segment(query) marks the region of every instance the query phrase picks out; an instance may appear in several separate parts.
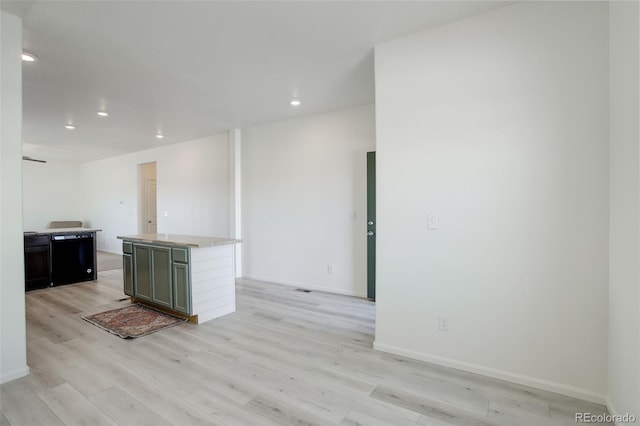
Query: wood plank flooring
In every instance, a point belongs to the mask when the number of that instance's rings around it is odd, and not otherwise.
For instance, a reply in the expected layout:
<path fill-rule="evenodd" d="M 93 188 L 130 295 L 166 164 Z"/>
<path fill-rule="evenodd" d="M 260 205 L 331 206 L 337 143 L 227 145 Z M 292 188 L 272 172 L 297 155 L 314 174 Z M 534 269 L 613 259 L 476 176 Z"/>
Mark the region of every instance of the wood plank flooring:
<path fill-rule="evenodd" d="M 319 292 L 303 293 L 290 287 L 244 279 L 237 281 L 237 312 L 201 325 L 185 324 L 137 339 L 123 340 L 83 321 L 81 317 L 130 304 L 122 299 L 122 269 L 99 272 L 99 281 L 27 292 L 27 345 L 30 376 L 1 385 L 0 425 L 398 425 L 533 425 L 573 425 L 575 412 L 606 413 L 605 407 L 571 398 L 379 352 L 372 350 L 376 307 L 370 301 Z"/>
<path fill-rule="evenodd" d="M 123 265 L 122 255 L 101 251 L 96 251 L 97 258 L 96 260 L 98 273 L 99 272 L 116 269 L 122 269 Z"/>

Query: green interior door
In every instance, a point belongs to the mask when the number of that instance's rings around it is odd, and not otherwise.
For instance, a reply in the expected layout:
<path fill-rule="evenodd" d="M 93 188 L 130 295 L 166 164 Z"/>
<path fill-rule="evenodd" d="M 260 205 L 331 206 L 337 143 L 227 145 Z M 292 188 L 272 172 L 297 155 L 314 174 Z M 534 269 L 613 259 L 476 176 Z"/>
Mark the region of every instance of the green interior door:
<path fill-rule="evenodd" d="M 375 152 L 367 152 L 367 297 L 375 301 L 375 284 L 376 278 L 375 274 L 376 270 L 375 266 L 376 260 L 376 167 Z"/>

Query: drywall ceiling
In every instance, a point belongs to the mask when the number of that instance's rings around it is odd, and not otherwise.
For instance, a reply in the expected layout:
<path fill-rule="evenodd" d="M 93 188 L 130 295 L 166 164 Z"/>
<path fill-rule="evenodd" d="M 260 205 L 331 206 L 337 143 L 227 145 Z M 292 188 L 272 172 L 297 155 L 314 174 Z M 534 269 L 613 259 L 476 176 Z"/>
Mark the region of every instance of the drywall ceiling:
<path fill-rule="evenodd" d="M 375 44 L 503 6 L 506 2 L 398 2 L 377 2 L 113 1 L 47 1 L 1 1 L 2 10 L 23 18 L 23 48 L 39 57 L 36 63 L 23 63 L 23 139 L 25 155 L 48 160 L 88 161 L 180 142 L 243 127 L 374 102 L 373 48 Z M 295 109 L 288 104 L 293 95 L 299 98 L 303 104 Z M 95 114 L 103 107 L 110 115 L 104 119 Z M 76 130 L 64 129 L 66 122 L 72 122 Z M 153 136 L 160 130 L 165 138 L 159 141 Z"/>

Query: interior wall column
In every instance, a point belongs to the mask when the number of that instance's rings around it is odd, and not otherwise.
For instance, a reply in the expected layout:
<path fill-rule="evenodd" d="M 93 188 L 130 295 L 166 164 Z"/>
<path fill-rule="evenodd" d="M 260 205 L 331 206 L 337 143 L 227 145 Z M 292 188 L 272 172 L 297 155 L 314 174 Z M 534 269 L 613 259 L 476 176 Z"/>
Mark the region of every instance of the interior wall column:
<path fill-rule="evenodd" d="M 26 355 L 26 330 L 22 196 L 22 66 L 21 62 L 22 44 L 22 21 L 17 17 L 0 11 L 0 177 L 0 373 L 0 384 L 29 374 Z"/>
<path fill-rule="evenodd" d="M 242 208 L 241 161 L 242 157 L 241 144 L 241 129 L 236 128 L 229 130 L 229 202 L 230 238 L 242 239 Z M 235 244 L 235 276 L 238 277 L 242 276 L 242 243 Z"/>

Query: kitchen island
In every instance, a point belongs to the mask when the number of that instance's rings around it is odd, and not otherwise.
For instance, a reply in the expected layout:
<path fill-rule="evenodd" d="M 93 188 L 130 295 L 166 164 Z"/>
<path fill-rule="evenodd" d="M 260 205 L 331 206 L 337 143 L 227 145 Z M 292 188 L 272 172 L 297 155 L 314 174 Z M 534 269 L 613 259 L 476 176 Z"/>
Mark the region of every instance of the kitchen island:
<path fill-rule="evenodd" d="M 192 322 L 202 323 L 235 311 L 235 244 L 241 241 L 236 239 L 173 234 L 136 234 L 116 237 L 123 240 L 123 281 L 124 293 L 132 297 L 134 301 L 148 304 L 181 316 L 188 317 Z"/>

